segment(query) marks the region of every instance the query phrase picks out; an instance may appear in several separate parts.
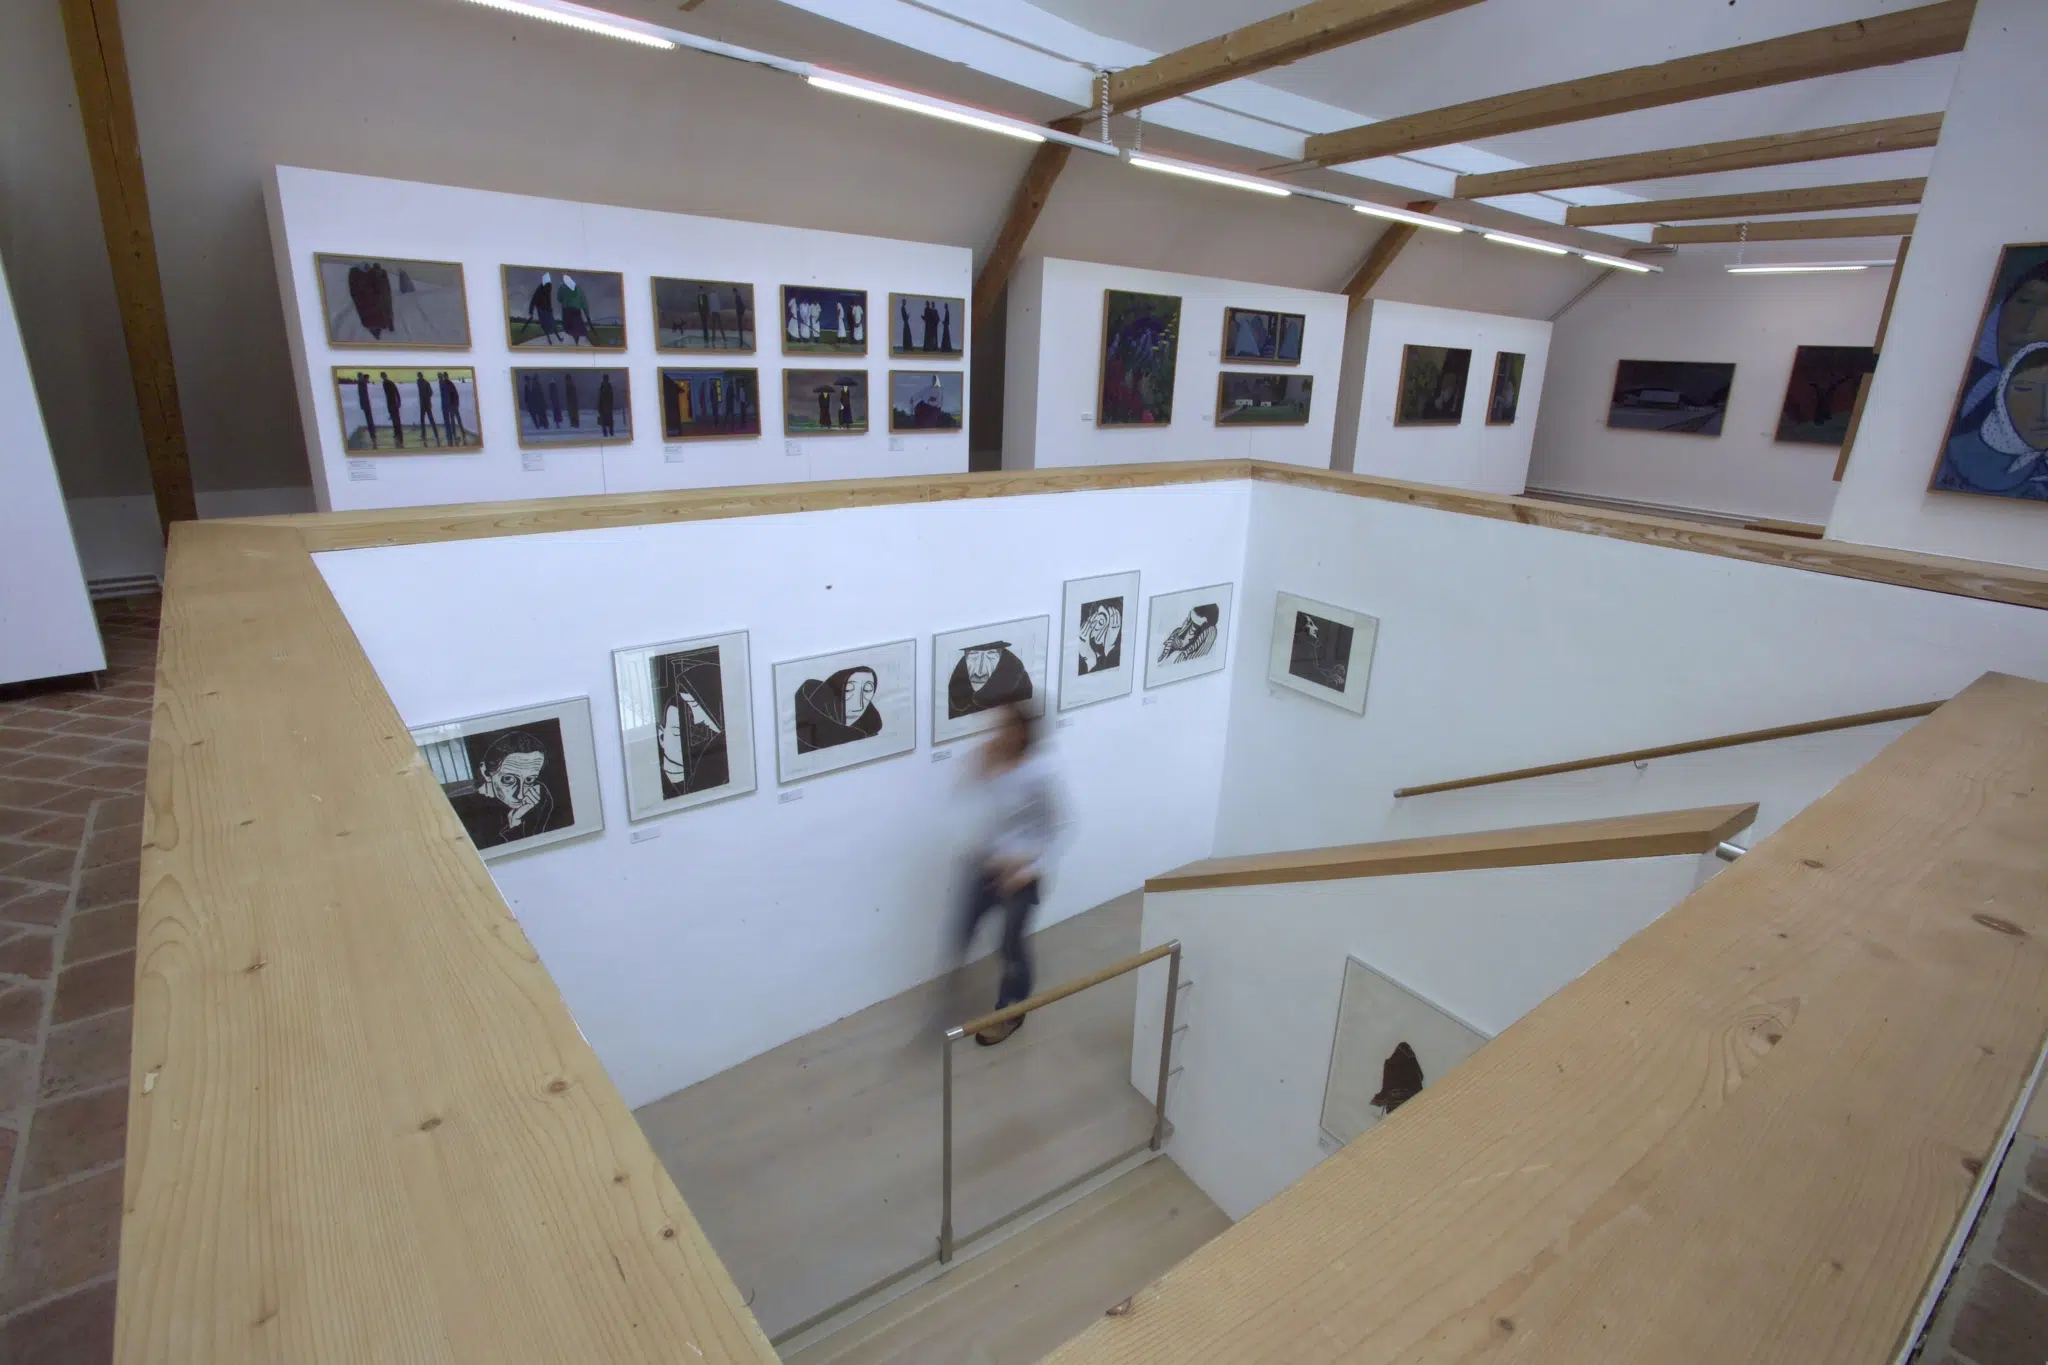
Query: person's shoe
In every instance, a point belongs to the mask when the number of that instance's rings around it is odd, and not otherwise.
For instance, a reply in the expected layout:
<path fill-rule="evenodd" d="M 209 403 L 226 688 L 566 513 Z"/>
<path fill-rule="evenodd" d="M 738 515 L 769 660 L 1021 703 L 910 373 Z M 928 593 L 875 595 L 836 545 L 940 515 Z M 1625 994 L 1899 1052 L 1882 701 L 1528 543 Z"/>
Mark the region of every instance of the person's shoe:
<path fill-rule="evenodd" d="M 976 1033 L 975 1037 L 978 1045 L 985 1046 L 994 1046 L 1005 1040 L 1022 1027 L 1024 1019 L 1020 1016 Z"/>

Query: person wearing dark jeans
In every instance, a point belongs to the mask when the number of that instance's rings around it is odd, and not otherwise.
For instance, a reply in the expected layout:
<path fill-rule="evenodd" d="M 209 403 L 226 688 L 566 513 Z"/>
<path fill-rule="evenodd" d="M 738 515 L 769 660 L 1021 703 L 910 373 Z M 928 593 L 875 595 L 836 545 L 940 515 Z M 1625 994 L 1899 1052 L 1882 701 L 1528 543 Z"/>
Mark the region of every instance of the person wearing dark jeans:
<path fill-rule="evenodd" d="M 1039 900 L 1039 883 L 1036 877 L 1011 887 L 1002 873 L 986 867 L 974 879 L 959 928 L 955 957 L 964 957 L 977 927 L 989 911 L 999 911 L 1002 916 L 1001 956 L 1003 965 L 995 1009 L 999 1010 L 1031 996 L 1034 979 L 1034 969 L 1026 937 L 1027 923 Z M 1001 1038 L 978 1034 L 977 1040 L 987 1045 L 1000 1040 L 1022 1023 L 1021 1017 L 1009 1026 L 997 1026 Z"/>
<path fill-rule="evenodd" d="M 1002 707 L 1000 723 L 978 756 L 973 795 L 983 829 L 981 848 L 955 937 L 956 957 L 964 957 L 977 926 L 989 911 L 1000 909 L 1004 918 L 1001 948 L 1003 968 L 996 1008 L 1001 1009 L 1030 997 L 1034 975 L 1026 937 L 1029 920 L 1040 899 L 1041 879 L 1057 828 L 1057 801 L 1051 767 L 1037 745 L 1037 720 L 1015 703 Z M 977 1042 L 985 1046 L 998 1044 L 1023 1025 L 1022 1016 L 976 1033 Z"/>

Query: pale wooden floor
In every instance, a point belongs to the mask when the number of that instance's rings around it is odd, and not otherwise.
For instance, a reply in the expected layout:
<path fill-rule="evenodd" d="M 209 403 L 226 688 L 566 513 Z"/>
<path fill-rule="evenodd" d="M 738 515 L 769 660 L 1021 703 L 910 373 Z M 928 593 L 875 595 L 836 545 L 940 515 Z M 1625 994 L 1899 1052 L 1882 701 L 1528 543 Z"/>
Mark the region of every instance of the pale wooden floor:
<path fill-rule="evenodd" d="M 940 1059 L 937 1022 L 951 990 L 957 1013 L 976 1013 L 994 1003 L 995 963 L 990 958 L 968 968 L 965 983 L 930 982 L 637 1110 L 640 1123 L 769 1335 L 777 1335 L 934 1251 L 940 1216 Z M 956 1044 L 955 1231 L 964 1236 L 1142 1141 L 1151 1131 L 1152 1106 L 1129 1082 L 1135 976 L 1126 976 L 1036 1012 L 1024 1029 L 997 1048 Z M 1135 892 L 1033 935 L 1041 990 L 1136 951 L 1142 897 Z"/>

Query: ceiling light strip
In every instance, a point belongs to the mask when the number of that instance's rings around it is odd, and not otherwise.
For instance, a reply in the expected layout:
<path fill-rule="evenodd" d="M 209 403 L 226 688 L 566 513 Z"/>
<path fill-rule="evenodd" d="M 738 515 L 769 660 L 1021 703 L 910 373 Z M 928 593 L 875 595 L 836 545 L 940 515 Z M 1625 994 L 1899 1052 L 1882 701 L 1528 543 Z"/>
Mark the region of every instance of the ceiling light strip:
<path fill-rule="evenodd" d="M 1661 273 L 1661 268 L 1626 259 L 1588 251 L 1578 253 L 1589 262 L 1606 267 L 1637 273 Z"/>
<path fill-rule="evenodd" d="M 814 71 L 805 78 L 811 86 L 835 93 L 1034 143 L 1043 143 L 1048 139 L 1042 130 L 984 115 L 970 113 L 958 107 L 863 83 L 856 83 L 834 73 L 824 74 Z"/>
<path fill-rule="evenodd" d="M 678 45 L 669 38 L 635 28 L 610 16 L 581 10 L 580 6 L 552 6 L 528 3 L 523 0 L 470 0 L 476 4 L 507 13 L 552 23 L 585 32 L 661 50 L 672 50 Z"/>
<path fill-rule="evenodd" d="M 1292 188 L 1280 184 L 1147 155 L 1131 153 L 1126 158 L 1131 166 L 1277 197 L 1287 197 L 1293 194 Z"/>
<path fill-rule="evenodd" d="M 1809 264 L 1789 263 L 1765 265 L 1733 265 L 1726 267 L 1727 273 L 1742 275 L 1766 275 L 1857 272 L 1871 268 L 1867 263 L 1815 263 Z"/>
<path fill-rule="evenodd" d="M 1484 238 L 1488 240 L 1550 255 L 1561 256 L 1572 254 L 1568 248 L 1508 234 L 1492 232 L 1484 232 Z"/>

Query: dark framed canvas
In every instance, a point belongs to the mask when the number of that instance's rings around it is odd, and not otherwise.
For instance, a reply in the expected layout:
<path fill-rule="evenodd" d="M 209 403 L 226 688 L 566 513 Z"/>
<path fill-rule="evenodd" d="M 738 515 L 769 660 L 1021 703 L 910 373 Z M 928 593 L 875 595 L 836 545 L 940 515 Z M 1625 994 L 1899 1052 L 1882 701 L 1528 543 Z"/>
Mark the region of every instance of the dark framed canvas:
<path fill-rule="evenodd" d="M 1526 359 L 1525 353 L 1497 353 L 1487 410 L 1486 423 L 1490 425 L 1512 425 L 1516 419 Z"/>
<path fill-rule="evenodd" d="M 965 375 L 959 371 L 891 371 L 890 376 L 890 432 L 942 433 L 962 431 L 964 427 Z"/>
<path fill-rule="evenodd" d="M 1098 389 L 1097 426 L 1162 426 L 1171 423 L 1177 358 L 1178 330 L 1182 300 L 1177 296 L 1133 292 L 1105 289 L 1103 344 Z"/>
<path fill-rule="evenodd" d="M 1304 314 L 1244 308 L 1226 307 L 1220 357 L 1226 363 L 1298 364 L 1300 360 L 1306 320 Z"/>
<path fill-rule="evenodd" d="M 1874 348 L 1862 346 L 1801 346 L 1796 349 L 1774 438 L 1779 441 L 1840 447 L 1845 439 L 1856 395 L 1863 376 L 1875 368 L 1876 354 Z"/>
<path fill-rule="evenodd" d="M 748 633 L 742 631 L 613 651 L 614 671 L 630 821 L 639 820 L 753 792 L 756 786 Z"/>
<path fill-rule="evenodd" d="M 328 346 L 339 348 L 469 349 L 471 340 L 463 266 L 458 263 L 402 258 L 316 253 L 315 264 Z"/>
<path fill-rule="evenodd" d="M 786 436 L 862 434 L 869 430 L 869 405 L 868 374 L 864 371 L 822 370 L 790 370 L 783 372 L 785 432 Z"/>
<path fill-rule="evenodd" d="M 468 453 L 483 448 L 473 367 L 335 366 L 332 371 L 345 450 L 350 457 Z"/>
<path fill-rule="evenodd" d="M 1298 374 L 1221 372 L 1218 377 L 1218 393 L 1215 420 L 1219 426 L 1305 425 L 1310 419 L 1313 376 Z"/>
<path fill-rule="evenodd" d="M 513 387 L 519 442 L 523 448 L 538 448 L 630 443 L 633 438 L 629 372 L 623 367 L 513 367 L 510 372 Z"/>
<path fill-rule="evenodd" d="M 1396 406 L 1395 425 L 1455 425 L 1461 423 L 1472 355 L 1471 349 L 1410 344 L 1404 346 Z"/>
<path fill-rule="evenodd" d="M 891 293 L 889 297 L 889 329 L 890 355 L 897 357 L 924 357 L 958 359 L 964 356 L 967 311 L 964 298 Z"/>
<path fill-rule="evenodd" d="M 741 282 L 655 277 L 651 279 L 657 352 L 753 353 L 756 349 L 757 325 L 753 284 Z"/>
<path fill-rule="evenodd" d="M 868 294 L 863 290 L 801 285 L 782 285 L 781 294 L 782 349 L 785 354 L 866 355 L 868 351 Z"/>
<path fill-rule="evenodd" d="M 1950 425 L 1930 480 L 1929 489 L 2032 502 L 2048 502 L 2048 243 L 2006 245 L 2002 250 L 1955 403 Z"/>
<path fill-rule="evenodd" d="M 628 347 L 622 273 L 553 266 L 501 266 L 508 345 L 515 349 L 577 349 L 622 351 Z"/>
<path fill-rule="evenodd" d="M 695 368 L 663 367 L 658 374 L 664 440 L 672 441 L 758 437 L 761 433 L 761 408 L 758 370 L 751 368 Z"/>
<path fill-rule="evenodd" d="M 1607 423 L 1610 428 L 1718 436 L 1722 431 L 1736 366 L 1732 363 L 1623 360 L 1618 362 Z"/>
<path fill-rule="evenodd" d="M 480 855 L 487 861 L 602 831 L 603 819 L 588 699 L 581 697 L 413 729 L 410 734 Z"/>

